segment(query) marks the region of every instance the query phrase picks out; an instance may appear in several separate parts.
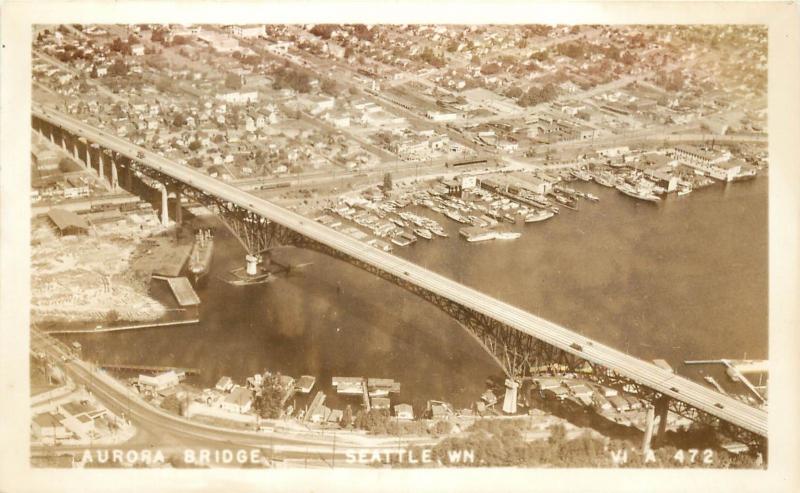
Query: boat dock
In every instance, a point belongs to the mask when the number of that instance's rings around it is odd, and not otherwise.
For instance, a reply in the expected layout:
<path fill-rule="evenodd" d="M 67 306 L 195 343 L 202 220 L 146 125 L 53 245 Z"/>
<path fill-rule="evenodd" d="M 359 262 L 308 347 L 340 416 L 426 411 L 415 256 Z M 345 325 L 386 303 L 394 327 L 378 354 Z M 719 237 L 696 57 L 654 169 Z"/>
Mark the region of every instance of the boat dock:
<path fill-rule="evenodd" d="M 684 361 L 684 364 L 722 364 L 726 366 L 726 372 L 733 381 L 740 382 L 762 403 L 766 403 L 766 399 L 761 394 L 758 390 L 744 375 L 740 368 L 744 368 L 745 372 L 752 373 L 767 372 L 766 361 L 738 360 L 718 359 L 716 360 L 694 360 Z"/>
<path fill-rule="evenodd" d="M 123 364 L 100 364 L 99 367 L 107 370 L 130 371 L 153 373 L 160 373 L 170 371 L 174 371 L 179 374 L 182 373 L 185 375 L 200 375 L 200 370 L 196 368 L 183 368 L 164 366 L 141 365 Z"/>
<path fill-rule="evenodd" d="M 318 391 L 315 395 L 311 403 L 308 407 L 303 417 L 303 423 L 307 422 L 312 414 L 320 407 L 324 404 L 325 399 L 325 395 L 322 391 Z"/>
<path fill-rule="evenodd" d="M 181 320 L 158 322 L 149 322 L 117 326 L 107 326 L 99 325 L 93 328 L 69 329 L 54 329 L 45 331 L 49 335 L 58 334 L 75 334 L 98 333 L 112 332 L 144 329 L 173 326 L 195 324 L 201 321 L 197 318 L 186 320 Z"/>
<path fill-rule="evenodd" d="M 196 306 L 200 304 L 201 300 L 186 277 L 168 277 L 157 275 L 153 275 L 152 278 L 166 281 L 168 284 L 176 300 L 181 307 L 190 306 Z"/>
<path fill-rule="evenodd" d="M 711 376 L 708 375 L 704 377 L 705 380 L 716 388 L 718 392 L 727 395 L 727 393 L 715 379 Z"/>

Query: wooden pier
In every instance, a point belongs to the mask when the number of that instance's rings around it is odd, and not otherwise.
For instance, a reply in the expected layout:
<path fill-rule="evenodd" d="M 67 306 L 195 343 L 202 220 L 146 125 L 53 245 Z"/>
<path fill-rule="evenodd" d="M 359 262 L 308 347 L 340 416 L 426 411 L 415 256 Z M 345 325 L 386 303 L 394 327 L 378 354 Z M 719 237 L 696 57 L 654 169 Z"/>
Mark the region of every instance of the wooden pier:
<path fill-rule="evenodd" d="M 99 325 L 93 328 L 71 329 L 53 329 L 45 331 L 49 335 L 58 334 L 83 334 L 100 333 L 121 331 L 134 330 L 162 327 L 196 324 L 200 321 L 198 318 L 188 320 L 181 320 L 158 322 L 149 322 L 134 324 L 119 326 L 105 326 Z"/>
<path fill-rule="evenodd" d="M 200 370 L 196 368 L 184 368 L 164 366 L 141 365 L 125 364 L 100 364 L 99 367 L 109 370 L 130 371 L 146 372 L 151 373 L 160 373 L 173 370 L 177 373 L 182 373 L 186 375 L 200 375 Z"/>

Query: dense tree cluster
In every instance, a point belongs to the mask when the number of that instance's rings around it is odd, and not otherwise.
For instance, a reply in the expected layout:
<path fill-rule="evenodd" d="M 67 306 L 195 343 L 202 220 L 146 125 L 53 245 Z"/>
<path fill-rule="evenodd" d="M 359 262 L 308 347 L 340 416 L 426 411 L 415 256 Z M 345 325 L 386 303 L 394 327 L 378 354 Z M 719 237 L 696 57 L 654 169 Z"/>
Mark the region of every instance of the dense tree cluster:
<path fill-rule="evenodd" d="M 554 84 L 550 83 L 541 88 L 533 87 L 529 88 L 526 92 L 519 97 L 518 104 L 525 107 L 529 106 L 533 106 L 551 101 L 558 95 L 558 90 Z"/>
<path fill-rule="evenodd" d="M 370 29 L 364 24 L 357 24 L 352 26 L 352 30 L 353 34 L 357 39 L 362 40 L 369 41 L 373 41 L 374 37 L 374 31 Z"/>
<path fill-rule="evenodd" d="M 480 72 L 484 75 L 492 75 L 497 74 L 500 70 L 500 66 L 497 62 L 492 62 L 486 64 L 482 66 Z"/>
<path fill-rule="evenodd" d="M 226 75 L 225 83 L 225 87 L 229 89 L 236 90 L 241 89 L 244 84 L 244 77 L 239 74 L 230 73 Z"/>
<path fill-rule="evenodd" d="M 310 32 L 316 36 L 326 40 L 330 39 L 332 34 L 338 27 L 337 25 L 329 24 L 318 24 L 311 28 Z"/>
<path fill-rule="evenodd" d="M 427 63 L 432 66 L 437 68 L 441 68 L 445 65 L 445 61 L 443 57 L 436 55 L 430 47 L 426 47 L 417 57 L 421 61 Z"/>
<path fill-rule="evenodd" d="M 108 68 L 108 74 L 114 76 L 124 76 L 128 74 L 128 66 L 120 59 L 116 59 Z"/>
<path fill-rule="evenodd" d="M 307 72 L 295 69 L 285 65 L 275 70 L 273 75 L 274 79 L 273 88 L 277 90 L 289 88 L 301 93 L 308 93 L 311 88 L 311 78 Z"/>
<path fill-rule="evenodd" d="M 282 405 L 284 393 L 284 389 L 280 383 L 280 374 L 273 374 L 264 378 L 262 389 L 255 397 L 253 406 L 257 413 L 263 418 L 272 419 L 276 419 L 280 417 L 282 412 Z"/>
<path fill-rule="evenodd" d="M 674 92 L 683 89 L 684 83 L 683 76 L 680 71 L 676 70 L 669 72 L 661 70 L 656 76 L 654 83 L 668 91 Z"/>

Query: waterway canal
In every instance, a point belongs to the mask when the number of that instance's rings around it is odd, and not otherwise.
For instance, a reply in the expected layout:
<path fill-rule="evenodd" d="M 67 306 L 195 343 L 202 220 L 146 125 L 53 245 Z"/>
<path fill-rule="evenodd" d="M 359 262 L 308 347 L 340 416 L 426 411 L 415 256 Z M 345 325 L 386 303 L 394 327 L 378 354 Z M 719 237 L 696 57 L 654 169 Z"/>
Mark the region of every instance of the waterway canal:
<path fill-rule="evenodd" d="M 524 236 L 514 241 L 469 244 L 457 235 L 459 224 L 425 209 L 423 213 L 446 225 L 451 237 L 394 249 L 396 254 L 595 339 L 645 359 L 664 358 L 681 373 L 697 375 L 698 369 L 682 366 L 682 360 L 728 358 L 767 358 L 767 177 L 699 190 L 684 197 L 671 196 L 657 205 L 636 200 L 595 184 L 571 183 L 573 187 L 599 195 L 600 203 L 581 201 L 579 212 L 562 209 L 559 216 L 541 223 L 515 226 Z M 265 285 L 232 288 L 216 277 L 244 263 L 241 247 L 223 228 L 219 228 L 212 272 L 198 291 L 203 302 L 199 325 L 118 333 L 69 336 L 81 343 L 89 360 L 202 368 L 198 383 L 210 387 L 223 374 L 243 383 L 245 376 L 267 369 L 294 376 L 317 375 L 317 388 L 329 393 L 331 376 L 364 376 L 393 378 L 401 382 L 404 390 L 392 403 L 411 402 L 419 413 L 427 399 L 446 399 L 458 406 L 468 406 L 484 390 L 486 377 L 500 375 L 491 358 L 456 324 L 436 308 L 403 291 L 349 265 L 310 252 L 284 251 L 278 256 L 292 262 L 312 261 L 314 265 Z"/>

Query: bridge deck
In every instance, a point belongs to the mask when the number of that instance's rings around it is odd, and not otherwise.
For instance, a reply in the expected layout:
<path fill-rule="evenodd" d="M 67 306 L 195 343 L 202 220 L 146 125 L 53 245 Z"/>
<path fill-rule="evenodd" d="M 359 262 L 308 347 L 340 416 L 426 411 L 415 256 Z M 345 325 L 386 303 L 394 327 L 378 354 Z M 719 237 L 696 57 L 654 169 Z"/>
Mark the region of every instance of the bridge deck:
<path fill-rule="evenodd" d="M 582 351 L 569 346 L 575 342 L 585 342 L 586 338 L 564 327 L 534 315 L 395 256 L 381 251 L 233 186 L 210 177 L 108 133 L 90 126 L 51 109 L 45 110 L 35 102 L 32 111 L 35 116 L 127 156 L 166 175 L 258 214 L 304 236 L 453 301 L 556 347 L 561 350 L 612 369 L 619 374 L 666 395 L 761 436 L 767 437 L 767 413 L 688 379 L 668 372 L 652 364 L 597 342 L 581 344 Z M 145 157 L 137 159 L 137 152 Z"/>

